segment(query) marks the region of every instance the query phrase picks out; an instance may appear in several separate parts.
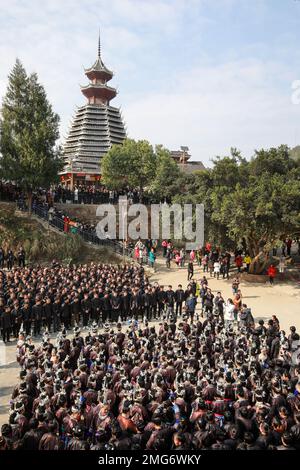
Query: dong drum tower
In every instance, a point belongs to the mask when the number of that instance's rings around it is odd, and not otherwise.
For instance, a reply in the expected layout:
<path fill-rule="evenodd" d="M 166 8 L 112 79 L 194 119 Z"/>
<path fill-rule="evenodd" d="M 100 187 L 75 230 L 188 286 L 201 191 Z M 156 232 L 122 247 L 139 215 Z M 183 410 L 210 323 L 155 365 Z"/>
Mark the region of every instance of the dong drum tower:
<path fill-rule="evenodd" d="M 121 144 L 126 137 L 126 133 L 119 108 L 111 106 L 110 102 L 117 94 L 116 89 L 106 84 L 113 78 L 113 72 L 106 68 L 101 58 L 100 36 L 99 34 L 98 49 L 98 57 L 93 66 L 85 70 L 85 74 L 90 82 L 85 86 L 81 86 L 81 91 L 87 99 L 87 103 L 83 106 L 78 108 L 70 128 L 69 133 L 63 148 L 63 155 L 65 162 L 65 166 L 63 171 L 60 176 L 63 183 L 71 186 L 81 184 L 93 184 L 101 179 L 101 159 L 113 144 Z"/>

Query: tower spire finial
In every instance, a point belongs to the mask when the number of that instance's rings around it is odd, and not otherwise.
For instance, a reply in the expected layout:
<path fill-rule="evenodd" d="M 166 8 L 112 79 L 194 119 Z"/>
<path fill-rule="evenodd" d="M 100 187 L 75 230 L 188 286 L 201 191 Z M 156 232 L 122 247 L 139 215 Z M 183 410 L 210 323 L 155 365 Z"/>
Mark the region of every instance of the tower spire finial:
<path fill-rule="evenodd" d="M 101 54 L 101 50 L 100 37 L 100 28 L 99 28 L 98 43 L 98 58 L 100 59 Z"/>

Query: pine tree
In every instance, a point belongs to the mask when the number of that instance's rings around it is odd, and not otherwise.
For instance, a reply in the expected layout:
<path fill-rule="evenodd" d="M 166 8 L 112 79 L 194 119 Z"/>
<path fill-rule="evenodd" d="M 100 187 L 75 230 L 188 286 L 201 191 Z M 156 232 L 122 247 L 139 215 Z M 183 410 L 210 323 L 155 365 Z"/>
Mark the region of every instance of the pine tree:
<path fill-rule="evenodd" d="M 1 112 L 0 167 L 1 178 L 14 182 L 18 185 L 27 193 L 30 209 L 32 192 L 39 187 L 47 187 L 58 179 L 58 172 L 62 167 L 62 160 L 59 155 L 59 148 L 55 145 L 59 135 L 58 127 L 59 123 L 59 116 L 53 112 L 51 105 L 48 101 L 46 93 L 43 87 L 39 82 L 36 74 L 27 75 L 25 70 L 18 58 L 9 77 L 7 92 L 3 100 Z"/>

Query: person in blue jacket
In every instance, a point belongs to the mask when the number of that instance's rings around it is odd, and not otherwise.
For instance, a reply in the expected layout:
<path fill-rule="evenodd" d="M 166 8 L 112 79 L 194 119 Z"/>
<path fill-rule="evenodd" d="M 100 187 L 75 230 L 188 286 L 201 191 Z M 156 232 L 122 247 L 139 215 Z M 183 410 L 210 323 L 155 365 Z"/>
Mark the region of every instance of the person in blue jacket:
<path fill-rule="evenodd" d="M 194 293 L 190 293 L 189 296 L 186 301 L 186 310 L 188 315 L 191 319 L 191 323 L 193 323 L 196 306 L 197 302 L 197 298 L 192 294 Z"/>

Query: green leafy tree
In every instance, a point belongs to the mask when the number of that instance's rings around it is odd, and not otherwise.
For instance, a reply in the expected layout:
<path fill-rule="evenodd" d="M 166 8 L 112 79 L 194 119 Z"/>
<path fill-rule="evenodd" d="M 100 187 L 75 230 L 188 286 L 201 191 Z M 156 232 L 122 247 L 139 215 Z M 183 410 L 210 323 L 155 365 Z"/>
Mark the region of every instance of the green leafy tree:
<path fill-rule="evenodd" d="M 177 202 L 198 204 L 200 203 L 204 204 L 205 239 L 216 245 L 225 247 L 229 249 L 234 247 L 235 241 L 229 236 L 228 231 L 227 221 L 220 217 L 220 211 L 225 197 L 233 192 L 237 183 L 246 179 L 246 160 L 242 158 L 236 149 L 232 148 L 230 155 L 222 158 L 218 157 L 212 160 L 214 166 L 205 170 L 194 173 L 186 185 L 184 191 L 180 191 L 175 198 Z"/>
<path fill-rule="evenodd" d="M 297 167 L 297 163 L 290 155 L 290 150 L 286 145 L 282 145 L 277 148 L 271 148 L 267 150 L 262 149 L 256 152 L 250 163 L 250 168 L 251 174 L 257 177 L 265 173 L 272 175 L 277 174 L 287 175 L 290 170 Z"/>
<path fill-rule="evenodd" d="M 174 200 L 178 202 L 203 203 L 205 208 L 205 237 L 216 245 L 220 245 L 227 250 L 240 246 L 249 252 L 252 258 L 249 272 L 258 273 L 263 272 L 268 262 L 269 251 L 287 236 L 300 231 L 300 164 L 291 157 L 287 146 L 280 147 L 257 151 L 250 162 L 242 158 L 237 150 L 232 148 L 230 156 L 214 159 L 212 168 L 194 175 L 194 179 L 187 184 L 183 193 L 176 196 Z"/>
<path fill-rule="evenodd" d="M 300 162 L 300 145 L 297 146 L 291 149 L 289 153 L 292 159 L 293 159 L 298 162 Z"/>
<path fill-rule="evenodd" d="M 101 168 L 102 182 L 110 189 L 121 189 L 127 187 L 129 184 L 129 178 L 130 156 L 129 151 L 128 153 L 124 141 L 123 145 L 113 145 L 109 151 L 105 155 L 102 159 L 101 164 Z"/>
<path fill-rule="evenodd" d="M 156 158 L 152 147 L 149 142 L 144 140 L 136 141 L 132 139 L 126 139 L 122 145 L 113 145 L 112 147 L 103 158 L 101 164 L 101 172 L 104 184 L 113 189 L 128 186 L 132 188 L 139 188 L 141 192 L 150 185 L 154 178 L 156 173 Z"/>
<path fill-rule="evenodd" d="M 157 145 L 155 149 L 156 169 L 154 178 L 150 186 L 150 191 L 154 194 L 155 198 L 161 200 L 175 196 L 178 191 L 179 179 L 182 185 L 182 173 L 174 160 L 171 156 L 169 150 L 168 150 L 160 145 Z"/>
<path fill-rule="evenodd" d="M 236 244 L 240 243 L 249 251 L 252 261 L 249 272 L 262 273 L 267 264 L 270 250 L 281 240 L 300 228 L 300 188 L 299 169 L 294 161 L 290 158 L 288 149 L 285 145 L 267 150 L 256 151 L 254 158 L 239 172 L 239 180 L 236 184 L 227 194 L 223 194 L 223 199 L 218 203 L 219 210 L 214 212 L 213 218 L 226 226 L 230 237 Z M 219 190 L 214 187 L 213 199 Z"/>
<path fill-rule="evenodd" d="M 28 195 L 30 209 L 32 192 L 40 186 L 47 187 L 58 180 L 58 172 L 64 165 L 59 155 L 59 148 L 55 145 L 59 135 L 58 127 L 59 123 L 59 116 L 53 112 L 51 105 L 48 101 L 46 93 L 43 87 L 39 82 L 36 74 L 28 75 L 18 59 L 9 77 L 8 88 L 3 100 L 1 112 L 1 132 L 0 149 L 1 155 L 0 166 L 1 178 L 12 181 L 19 185 Z"/>

